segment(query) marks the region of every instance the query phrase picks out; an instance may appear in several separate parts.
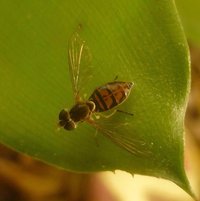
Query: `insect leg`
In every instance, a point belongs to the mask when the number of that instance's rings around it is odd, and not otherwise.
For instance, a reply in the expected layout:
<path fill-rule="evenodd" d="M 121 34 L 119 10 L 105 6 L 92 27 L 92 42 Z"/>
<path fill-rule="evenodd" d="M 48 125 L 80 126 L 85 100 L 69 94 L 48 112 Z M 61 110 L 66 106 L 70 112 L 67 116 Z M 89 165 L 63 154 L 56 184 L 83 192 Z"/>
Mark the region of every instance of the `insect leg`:
<path fill-rule="evenodd" d="M 94 139 L 97 146 L 99 147 L 99 145 L 97 137 L 98 133 L 98 129 L 97 128 L 94 135 Z"/>
<path fill-rule="evenodd" d="M 121 110 L 118 109 L 115 111 L 126 114 L 127 115 L 133 116 L 135 114 L 131 113 Z"/>
<path fill-rule="evenodd" d="M 115 82 L 118 78 L 118 75 L 116 75 L 114 79 Z"/>
<path fill-rule="evenodd" d="M 113 112 L 107 115 L 100 113 L 98 113 L 99 116 L 105 118 L 109 118 L 115 114 L 117 110 L 114 110 Z"/>
<path fill-rule="evenodd" d="M 88 118 L 86 121 L 91 125 L 94 127 L 95 127 L 96 130 L 95 131 L 94 135 L 93 135 L 96 145 L 99 147 L 98 139 L 97 138 L 99 127 L 98 126 L 92 118 Z"/>
<path fill-rule="evenodd" d="M 116 109 L 112 112 L 112 113 L 107 115 L 100 113 L 99 112 L 97 116 L 96 114 L 97 119 L 99 119 L 101 117 L 105 118 L 109 118 L 115 114 L 117 112 L 123 113 L 127 115 L 133 116 L 133 113 L 130 113 L 122 110 Z"/>

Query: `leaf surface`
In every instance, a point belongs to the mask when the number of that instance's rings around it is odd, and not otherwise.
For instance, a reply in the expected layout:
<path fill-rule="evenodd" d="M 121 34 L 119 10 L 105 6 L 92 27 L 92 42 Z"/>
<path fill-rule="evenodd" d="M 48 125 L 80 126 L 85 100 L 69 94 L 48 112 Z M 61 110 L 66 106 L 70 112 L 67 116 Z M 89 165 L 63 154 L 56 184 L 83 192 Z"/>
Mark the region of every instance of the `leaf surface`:
<path fill-rule="evenodd" d="M 2 0 L 0 8 L 1 15 L 0 22 L 1 31 L 0 36 L 0 89 L 1 93 L 0 106 L 0 141 L 19 151 L 30 155 L 51 164 L 73 171 L 86 172 L 121 169 L 133 173 L 165 178 L 174 182 L 191 194 L 190 188 L 183 168 L 183 147 L 184 135 L 183 122 L 188 94 L 189 74 L 188 49 L 175 7 L 172 1 L 109 0 L 104 2 L 99 0 L 92 1 L 88 0 L 48 1 L 31 1 L 20 0 L 10 1 Z M 70 108 L 73 104 L 73 95 L 68 68 L 67 49 L 67 44 L 70 37 L 80 23 L 82 27 L 81 36 L 86 42 L 91 52 L 94 79 L 85 87 L 88 97 L 95 88 L 113 80 L 117 76 L 120 81 L 134 81 L 134 87 L 127 101 L 120 105 L 120 109 L 134 114 L 133 118 L 124 114 L 118 113 L 108 120 L 110 129 L 118 130 L 119 135 L 133 141 L 137 146 L 137 150 L 147 154 L 132 154 L 114 143 L 99 132 L 95 138 L 95 129 L 85 123 L 79 124 L 76 130 L 68 132 L 63 129 L 56 131 L 59 111 L 64 108 Z M 128 126 L 117 129 L 116 123 L 127 122 Z"/>

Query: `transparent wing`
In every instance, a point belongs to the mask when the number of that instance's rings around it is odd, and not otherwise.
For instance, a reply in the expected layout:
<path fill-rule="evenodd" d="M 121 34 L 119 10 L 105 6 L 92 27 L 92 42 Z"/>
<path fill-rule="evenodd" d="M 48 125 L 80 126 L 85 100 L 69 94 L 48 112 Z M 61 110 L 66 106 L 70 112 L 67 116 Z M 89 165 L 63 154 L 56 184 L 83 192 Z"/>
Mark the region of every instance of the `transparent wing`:
<path fill-rule="evenodd" d="M 72 85 L 75 101 L 79 101 L 80 99 L 81 90 L 86 86 L 86 80 L 88 83 L 92 75 L 91 59 L 91 55 L 90 51 L 85 42 L 80 36 L 78 32 L 74 32 L 69 41 L 68 46 L 68 55 L 69 69 Z"/>
<path fill-rule="evenodd" d="M 134 140 L 126 135 L 125 136 L 126 131 L 123 132 L 123 134 L 120 132 L 106 128 L 105 126 L 100 124 L 97 121 L 91 120 L 86 121 L 92 126 L 102 133 L 104 136 L 108 138 L 117 145 L 134 155 L 140 157 L 146 157 L 151 154 L 151 153 L 146 145 L 146 144 L 144 141 L 137 139 Z M 115 129 L 118 130 L 119 127 L 124 127 L 125 129 L 126 124 L 119 124 L 115 125 Z M 113 128 L 113 123 L 112 126 Z"/>

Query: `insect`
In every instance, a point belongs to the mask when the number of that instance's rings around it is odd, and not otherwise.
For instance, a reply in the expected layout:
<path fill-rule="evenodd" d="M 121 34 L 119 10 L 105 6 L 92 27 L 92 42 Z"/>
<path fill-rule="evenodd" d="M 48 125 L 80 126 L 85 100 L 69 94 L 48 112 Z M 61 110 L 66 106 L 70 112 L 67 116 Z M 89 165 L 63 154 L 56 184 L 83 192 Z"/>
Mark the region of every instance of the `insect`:
<path fill-rule="evenodd" d="M 87 100 L 83 100 L 81 92 L 81 87 L 85 86 L 84 84 L 87 78 L 85 77 L 81 77 L 81 72 L 84 71 L 84 75 L 90 75 L 89 67 L 91 60 L 91 54 L 89 49 L 84 40 L 80 36 L 78 32 L 74 32 L 68 43 L 68 55 L 69 69 L 75 102 L 73 107 L 70 110 L 64 109 L 59 113 L 59 127 L 62 127 L 67 130 L 72 130 L 76 128 L 79 122 L 86 122 L 102 133 L 111 140 L 115 143 L 128 151 L 133 154 L 136 154 L 140 152 L 136 147 L 136 142 L 131 139 L 128 139 L 112 130 L 106 128 L 97 121 L 99 120 L 94 120 L 93 116 L 100 114 L 111 109 L 115 109 L 113 113 L 109 116 L 113 116 L 116 111 L 122 112 L 124 111 L 117 110 L 116 108 L 125 101 L 126 101 L 133 87 L 133 82 L 117 81 L 109 82 L 101 86 L 96 88 L 91 95 Z M 125 112 L 124 113 L 131 115 L 131 113 Z"/>

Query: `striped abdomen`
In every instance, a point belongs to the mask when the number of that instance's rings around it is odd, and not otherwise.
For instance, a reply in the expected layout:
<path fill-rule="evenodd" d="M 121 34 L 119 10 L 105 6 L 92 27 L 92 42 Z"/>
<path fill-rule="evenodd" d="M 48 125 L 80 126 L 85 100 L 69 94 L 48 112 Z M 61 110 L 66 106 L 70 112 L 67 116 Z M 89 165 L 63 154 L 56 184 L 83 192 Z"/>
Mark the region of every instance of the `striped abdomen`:
<path fill-rule="evenodd" d="M 113 81 L 115 82 L 110 82 L 106 84 L 95 89 L 89 99 L 90 100 L 94 102 L 96 106 L 95 112 L 101 112 L 109 110 L 125 101 L 128 97 L 132 88 L 133 84 L 133 82 L 127 82 L 117 81 Z"/>

